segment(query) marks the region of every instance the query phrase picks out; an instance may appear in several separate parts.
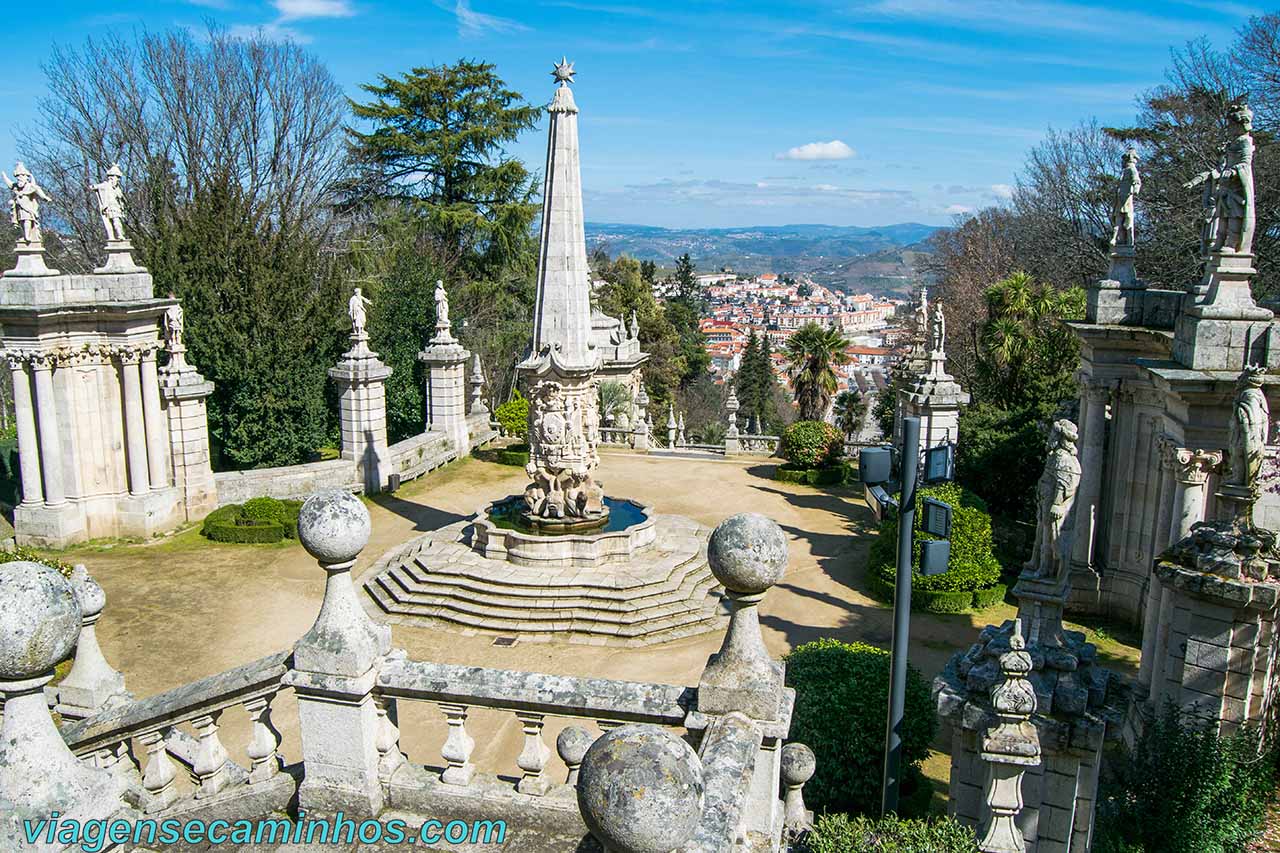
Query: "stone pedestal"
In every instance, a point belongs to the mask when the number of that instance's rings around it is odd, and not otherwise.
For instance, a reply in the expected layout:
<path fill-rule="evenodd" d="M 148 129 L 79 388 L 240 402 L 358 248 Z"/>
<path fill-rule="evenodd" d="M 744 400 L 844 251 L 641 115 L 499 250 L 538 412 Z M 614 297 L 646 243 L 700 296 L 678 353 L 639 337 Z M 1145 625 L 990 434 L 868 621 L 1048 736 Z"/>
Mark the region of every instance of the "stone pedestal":
<path fill-rule="evenodd" d="M 1230 732 L 1245 724 L 1260 724 L 1268 718 L 1280 678 L 1275 662 L 1280 643 L 1276 625 L 1280 614 L 1280 557 L 1275 550 L 1275 535 L 1265 531 L 1247 531 L 1229 522 L 1212 522 L 1198 525 L 1189 536 L 1174 544 L 1157 563 L 1154 571 L 1167 602 L 1161 613 L 1168 626 L 1148 653 L 1152 655 L 1149 707 L 1156 711 L 1171 701 L 1184 712 L 1217 723 L 1221 732 Z"/>
<path fill-rule="evenodd" d="M 1248 364 L 1266 364 L 1272 312 L 1255 304 L 1250 291 L 1250 280 L 1256 272 L 1252 266 L 1253 255 L 1215 253 L 1208 261 L 1202 282 L 1190 290 L 1184 299 L 1184 306 L 1175 323 L 1173 358 L 1182 365 L 1197 370 L 1223 370 L 1238 371 Z"/>
<path fill-rule="evenodd" d="M 202 518 L 218 506 L 215 480 L 212 472 L 207 420 L 206 400 L 215 387 L 185 361 L 185 346 L 172 347 L 169 363 L 159 371 L 160 394 L 166 416 L 173 481 L 181 502 L 185 519 L 190 522 Z"/>
<path fill-rule="evenodd" d="M 44 246 L 40 243 L 23 243 L 20 239 L 15 247 L 15 252 L 17 260 L 15 268 L 4 272 L 2 277 L 13 278 L 51 276 L 59 276 L 59 271 L 46 266 L 44 259 Z"/>
<path fill-rule="evenodd" d="M 427 428 L 443 431 L 454 443 L 460 457 L 465 455 L 470 447 L 466 419 L 466 387 L 465 366 L 471 354 L 455 340 L 446 328 L 433 337 L 426 348 L 418 354 L 418 359 L 429 367 L 425 390 Z"/>
<path fill-rule="evenodd" d="M 1101 324 L 1133 325 L 1142 324 L 1144 313 L 1144 293 L 1147 284 L 1138 279 L 1135 267 L 1135 250 L 1133 246 L 1117 246 L 1110 256 L 1110 265 L 1107 275 L 1086 288 L 1086 322 Z"/>
<path fill-rule="evenodd" d="M 895 430 L 900 431 L 903 417 L 918 417 L 921 423 L 921 450 L 957 441 L 959 408 L 969 402 L 970 396 L 935 360 L 924 375 L 918 377 L 899 392 L 897 415 L 895 419 Z M 896 442 L 901 435 L 895 435 Z"/>
<path fill-rule="evenodd" d="M 355 461 L 366 495 L 383 491 L 394 468 L 388 449 L 386 422 L 385 382 L 392 372 L 367 345 L 367 335 L 352 337 L 353 346 L 328 373 L 338 386 L 342 458 Z"/>
<path fill-rule="evenodd" d="M 94 274 L 116 274 L 145 272 L 144 268 L 135 263 L 132 256 L 133 247 L 130 241 L 126 240 L 108 241 L 105 246 L 107 257 L 104 265 L 94 269 Z"/>

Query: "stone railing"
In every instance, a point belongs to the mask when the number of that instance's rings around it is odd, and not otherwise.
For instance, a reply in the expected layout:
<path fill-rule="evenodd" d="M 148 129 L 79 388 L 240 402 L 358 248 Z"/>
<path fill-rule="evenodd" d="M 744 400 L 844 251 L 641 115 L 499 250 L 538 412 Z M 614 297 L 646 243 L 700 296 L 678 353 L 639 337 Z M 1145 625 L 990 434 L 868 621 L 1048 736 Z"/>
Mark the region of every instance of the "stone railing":
<path fill-rule="evenodd" d="M 281 690 L 281 679 L 289 667 L 291 652 L 281 652 L 145 699 L 119 706 L 63 727 L 62 736 L 74 753 L 95 767 L 108 769 L 131 783 L 140 783 L 140 804 L 145 814 L 191 809 L 194 800 L 253 798 L 264 811 L 284 808 L 295 792 L 294 778 L 280 772 L 283 764 L 279 751 L 281 736 L 271 720 L 272 703 Z M 252 734 L 244 751 L 247 767 L 234 762 L 220 739 L 218 721 L 225 710 L 242 707 L 252 721 Z M 186 766 L 194 791 L 182 798 L 175 783 L 177 774 L 171 757 Z M 146 753 L 140 768 L 134 759 L 141 753 Z M 178 728 L 189 723 L 193 736 Z"/>
<path fill-rule="evenodd" d="M 360 606 L 349 572 L 371 534 L 368 510 L 348 490 L 333 490 L 309 497 L 299 514 L 299 539 L 328 575 L 323 602 L 313 627 L 290 650 L 136 701 L 102 656 L 92 629 L 106 600 L 97 586 L 37 564 L 7 564 L 0 576 L 0 693 L 6 701 L 0 736 L 0 775 L 8 800 L 0 806 L 0 849 L 10 849 L 17 815 L 59 813 L 93 820 L 134 813 L 183 819 L 252 819 L 284 814 L 378 816 L 390 808 L 423 826 L 436 814 L 503 825 L 508 845 L 525 853 L 565 853 L 580 850 L 588 833 L 614 853 L 781 851 L 785 839 L 809 826 L 800 788 L 813 773 L 812 753 L 799 744 L 786 744 L 795 692 L 784 687 L 784 666 L 768 656 L 755 608 L 787 567 L 786 537 L 774 522 L 749 513 L 728 519 L 711 535 L 707 558 L 733 613 L 720 651 L 710 657 L 695 687 L 523 672 L 410 660 Z M 523 732 L 522 747 L 499 773 L 479 772 L 472 761 L 476 741 L 466 728 L 472 713 L 514 717 Z M 436 761 L 417 763 L 400 751 L 399 702 L 433 703 L 448 725 Z M 301 764 L 285 767 L 271 711 L 275 698 L 288 688 L 296 701 Z M 43 691 L 59 661 L 75 647 L 80 626 L 76 666 L 54 696 L 72 709 L 89 707 L 86 717 L 56 730 Z M 251 722 L 242 765 L 235 762 L 218 734 L 223 712 L 242 708 Z M 562 778 L 548 766 L 553 753 L 542 736 L 549 720 L 571 720 L 554 742 L 566 771 Z M 191 786 L 181 781 L 175 762 L 185 767 Z"/>
<path fill-rule="evenodd" d="M 631 428 L 608 427 L 600 427 L 599 432 L 600 440 L 600 444 L 608 446 L 614 446 L 631 447 L 633 443 L 634 432 Z"/>
<path fill-rule="evenodd" d="M 289 466 L 222 472 L 214 474 L 219 506 L 244 502 L 254 497 L 267 496 L 282 499 L 300 499 L 318 490 L 334 488 L 347 488 L 357 491 L 363 490 L 353 460 L 337 458 Z"/>
<path fill-rule="evenodd" d="M 746 454 L 755 454 L 772 455 L 777 453 L 780 437 L 772 435 L 764 435 L 740 434 L 737 439 L 739 447 L 739 452 Z"/>

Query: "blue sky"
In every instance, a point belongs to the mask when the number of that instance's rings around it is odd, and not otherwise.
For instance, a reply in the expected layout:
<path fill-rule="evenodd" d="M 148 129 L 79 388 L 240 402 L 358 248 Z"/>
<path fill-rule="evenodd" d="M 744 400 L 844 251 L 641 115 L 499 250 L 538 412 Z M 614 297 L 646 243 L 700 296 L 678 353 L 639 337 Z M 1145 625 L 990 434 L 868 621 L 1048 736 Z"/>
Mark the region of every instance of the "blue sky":
<path fill-rule="evenodd" d="M 551 63 L 565 53 L 576 64 L 587 219 L 683 228 L 810 223 L 873 225 L 904 221 L 945 224 L 953 215 L 1006 197 L 1027 149 L 1051 126 L 1066 127 L 1094 115 L 1105 124 L 1127 124 L 1134 112 L 1134 95 L 1160 82 L 1172 47 L 1202 35 L 1224 48 L 1243 21 L 1267 8 L 1208 0 L 1114 4 L 1038 0 L 869 0 L 865 2 L 640 2 L 629 0 L 156 0 L 129 4 L 135 11 L 103 13 L 100 1 L 57 0 L 26 15 L 21 35 L 5 44 L 7 73 L 0 81 L 0 164 L 13 162 L 16 129 L 31 122 L 46 82 L 38 66 L 54 43 L 76 45 L 105 28 L 200 26 L 209 18 L 236 31 L 265 30 L 303 43 L 322 58 L 349 93 L 376 76 L 468 57 L 494 62 L 508 83 L 538 104 L 551 98 Z M 543 165 L 542 129 L 523 138 L 513 151 L 537 170 Z"/>

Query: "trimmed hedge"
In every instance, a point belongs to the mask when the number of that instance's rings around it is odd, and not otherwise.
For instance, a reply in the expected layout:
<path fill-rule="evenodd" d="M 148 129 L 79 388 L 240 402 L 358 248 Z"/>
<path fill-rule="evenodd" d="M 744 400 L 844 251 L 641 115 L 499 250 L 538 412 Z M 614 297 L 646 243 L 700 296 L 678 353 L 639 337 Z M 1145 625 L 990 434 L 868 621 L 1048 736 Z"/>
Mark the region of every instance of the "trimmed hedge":
<path fill-rule="evenodd" d="M 500 464 L 522 467 L 528 464 L 530 457 L 530 449 L 528 444 L 515 444 L 497 451 L 496 457 L 496 461 Z"/>
<path fill-rule="evenodd" d="M 776 467 L 774 471 L 774 479 L 778 481 L 814 486 L 835 485 L 842 483 L 846 480 L 848 472 L 847 466 L 841 465 L 819 468 L 805 468 L 796 466 L 791 463 L 785 463 Z"/>
<path fill-rule="evenodd" d="M 982 499 L 952 482 L 916 490 L 916 523 L 921 523 L 923 499 L 928 496 L 946 502 L 953 507 L 950 555 L 947 572 L 927 577 L 918 572 L 922 541 L 936 538 L 916 527 L 913 552 L 913 607 L 943 613 L 961 612 L 971 607 L 986 607 L 1003 600 L 1004 590 L 999 584 L 1002 569 L 994 554 L 990 516 Z M 882 522 L 878 536 L 872 543 L 869 558 L 869 573 L 871 592 L 884 600 L 892 601 L 895 587 L 898 520 L 895 513 Z"/>
<path fill-rule="evenodd" d="M 878 819 L 861 816 L 851 817 L 845 814 L 824 814 L 818 816 L 815 827 L 798 846 L 801 853 L 979 853 L 973 830 L 948 817 L 929 819 L 903 819 L 891 814 Z"/>
<path fill-rule="evenodd" d="M 204 520 L 201 531 L 204 536 L 213 541 L 243 544 L 264 544 L 278 542 L 286 538 L 296 538 L 298 513 L 303 503 L 293 500 L 283 500 L 267 497 L 252 498 L 244 504 L 229 504 L 214 510 Z"/>
<path fill-rule="evenodd" d="M 786 683 L 797 691 L 789 739 L 807 744 L 819 758 L 815 775 L 805 787 L 806 802 L 817 811 L 879 812 L 890 667 L 889 652 L 863 643 L 845 643 L 832 639 L 823 639 L 798 646 L 786 658 Z M 911 774 L 926 757 L 938 723 L 927 682 L 915 668 L 909 668 L 902 736 L 904 776 Z"/>
<path fill-rule="evenodd" d="M 820 421 L 799 421 L 784 429 L 780 443 L 780 454 L 796 469 L 809 469 L 829 467 L 839 460 L 843 452 L 843 436 L 833 425 Z"/>

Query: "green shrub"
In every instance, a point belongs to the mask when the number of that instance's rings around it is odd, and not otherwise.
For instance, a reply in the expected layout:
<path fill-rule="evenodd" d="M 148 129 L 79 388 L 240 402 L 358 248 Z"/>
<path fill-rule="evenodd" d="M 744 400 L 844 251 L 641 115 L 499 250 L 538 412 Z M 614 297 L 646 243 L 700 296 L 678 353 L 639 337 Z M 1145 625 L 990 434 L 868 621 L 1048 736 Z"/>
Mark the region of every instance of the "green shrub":
<path fill-rule="evenodd" d="M 258 521 L 272 522 L 281 526 L 288 538 L 296 538 L 297 520 L 301 505 L 300 501 L 278 499 L 266 496 L 253 498 L 241 505 L 238 515 L 239 523 Z"/>
<path fill-rule="evenodd" d="M 1245 729 L 1229 736 L 1219 736 L 1214 727 L 1181 718 L 1178 710 L 1169 704 L 1161 715 L 1149 720 L 1131 752 L 1124 747 L 1104 765 L 1099 787 L 1094 850 L 1098 853 L 1232 853 L 1243 850 L 1262 830 L 1268 802 L 1276 790 L 1276 765 L 1268 749 L 1260 751 L 1257 731 Z"/>
<path fill-rule="evenodd" d="M 785 429 L 781 438 L 781 455 L 796 468 L 820 468 L 834 464 L 841 456 L 843 449 L 843 437 L 833 425 L 819 421 L 798 421 Z"/>
<path fill-rule="evenodd" d="M 499 450 L 496 455 L 496 460 L 499 464 L 523 467 L 529 462 L 530 456 L 530 447 L 526 444 L 515 444 Z"/>
<path fill-rule="evenodd" d="M 984 502 L 974 494 L 953 483 L 946 483 L 917 490 L 915 519 L 917 524 L 913 553 L 913 603 L 917 592 L 969 592 L 992 588 L 1000 581 L 1001 567 L 993 552 L 991 520 Z M 948 503 L 953 509 L 950 552 L 947 571 L 939 575 L 925 576 L 918 573 L 922 541 L 937 538 L 926 533 L 917 526 L 923 521 L 922 504 L 926 496 Z M 872 542 L 869 558 L 869 571 L 887 585 L 891 595 L 895 580 L 898 521 L 896 514 L 891 514 L 882 522 L 878 537 Z"/>
<path fill-rule="evenodd" d="M 774 471 L 774 479 L 783 482 L 797 483 L 815 486 L 833 485 L 841 483 L 846 479 L 847 471 L 844 465 L 836 465 L 820 468 L 803 468 L 795 466 L 790 463 L 786 463 L 776 467 Z"/>
<path fill-rule="evenodd" d="M 278 522 L 238 519 L 233 521 L 224 521 L 211 524 L 206 523 L 202 528 L 202 533 L 213 541 L 242 544 L 261 544 L 278 542 L 285 538 L 284 528 Z"/>
<path fill-rule="evenodd" d="M 990 404 L 978 404 L 965 409 L 959 419 L 955 467 L 957 482 L 984 498 L 993 513 L 1023 521 L 1035 521 L 1036 487 L 1047 457 L 1046 435 L 1044 425 L 1051 417 L 1051 411 L 1042 405 L 1033 405 L 1007 410 Z"/>
<path fill-rule="evenodd" d="M 5 562 L 18 561 L 35 562 L 55 569 L 65 576 L 69 577 L 74 569 L 71 564 L 28 547 L 18 546 L 11 550 L 3 552 L 0 556 L 0 561 Z"/>
<path fill-rule="evenodd" d="M 804 789 L 807 804 L 818 811 L 871 812 L 879 810 L 890 669 L 889 653 L 870 645 L 822 639 L 799 646 L 787 656 L 786 681 L 797 693 L 789 739 L 807 744 L 818 757 L 816 773 Z M 914 669 L 909 669 L 902 737 L 904 774 L 926 757 L 937 725 L 928 682 Z"/>
<path fill-rule="evenodd" d="M 494 415 L 497 421 L 507 435 L 523 438 L 527 438 L 528 426 L 529 404 L 527 399 L 516 390 L 512 399 L 498 406 L 495 410 Z"/>
<path fill-rule="evenodd" d="M 913 586 L 912 595 L 912 602 L 913 608 L 928 612 L 948 614 L 968 612 L 974 606 L 974 592 L 965 590 L 957 591 L 916 590 Z"/>
<path fill-rule="evenodd" d="M 201 530 L 202 534 L 213 541 L 247 544 L 256 544 L 277 542 L 284 538 L 297 538 L 297 521 L 302 502 L 294 500 L 285 500 L 268 497 L 256 497 L 243 504 L 229 504 L 218 508 L 205 517 Z"/>
<path fill-rule="evenodd" d="M 1007 591 L 1007 585 L 998 583 L 992 587 L 987 589 L 980 589 L 975 591 L 973 604 L 974 608 L 980 610 L 1000 604 L 1004 602 Z"/>
<path fill-rule="evenodd" d="M 818 817 L 815 827 L 800 845 L 801 853 L 977 853 L 978 849 L 974 832 L 969 828 L 948 817 L 932 819 L 903 819 L 891 814 L 879 819 L 841 814 L 825 814 Z"/>

